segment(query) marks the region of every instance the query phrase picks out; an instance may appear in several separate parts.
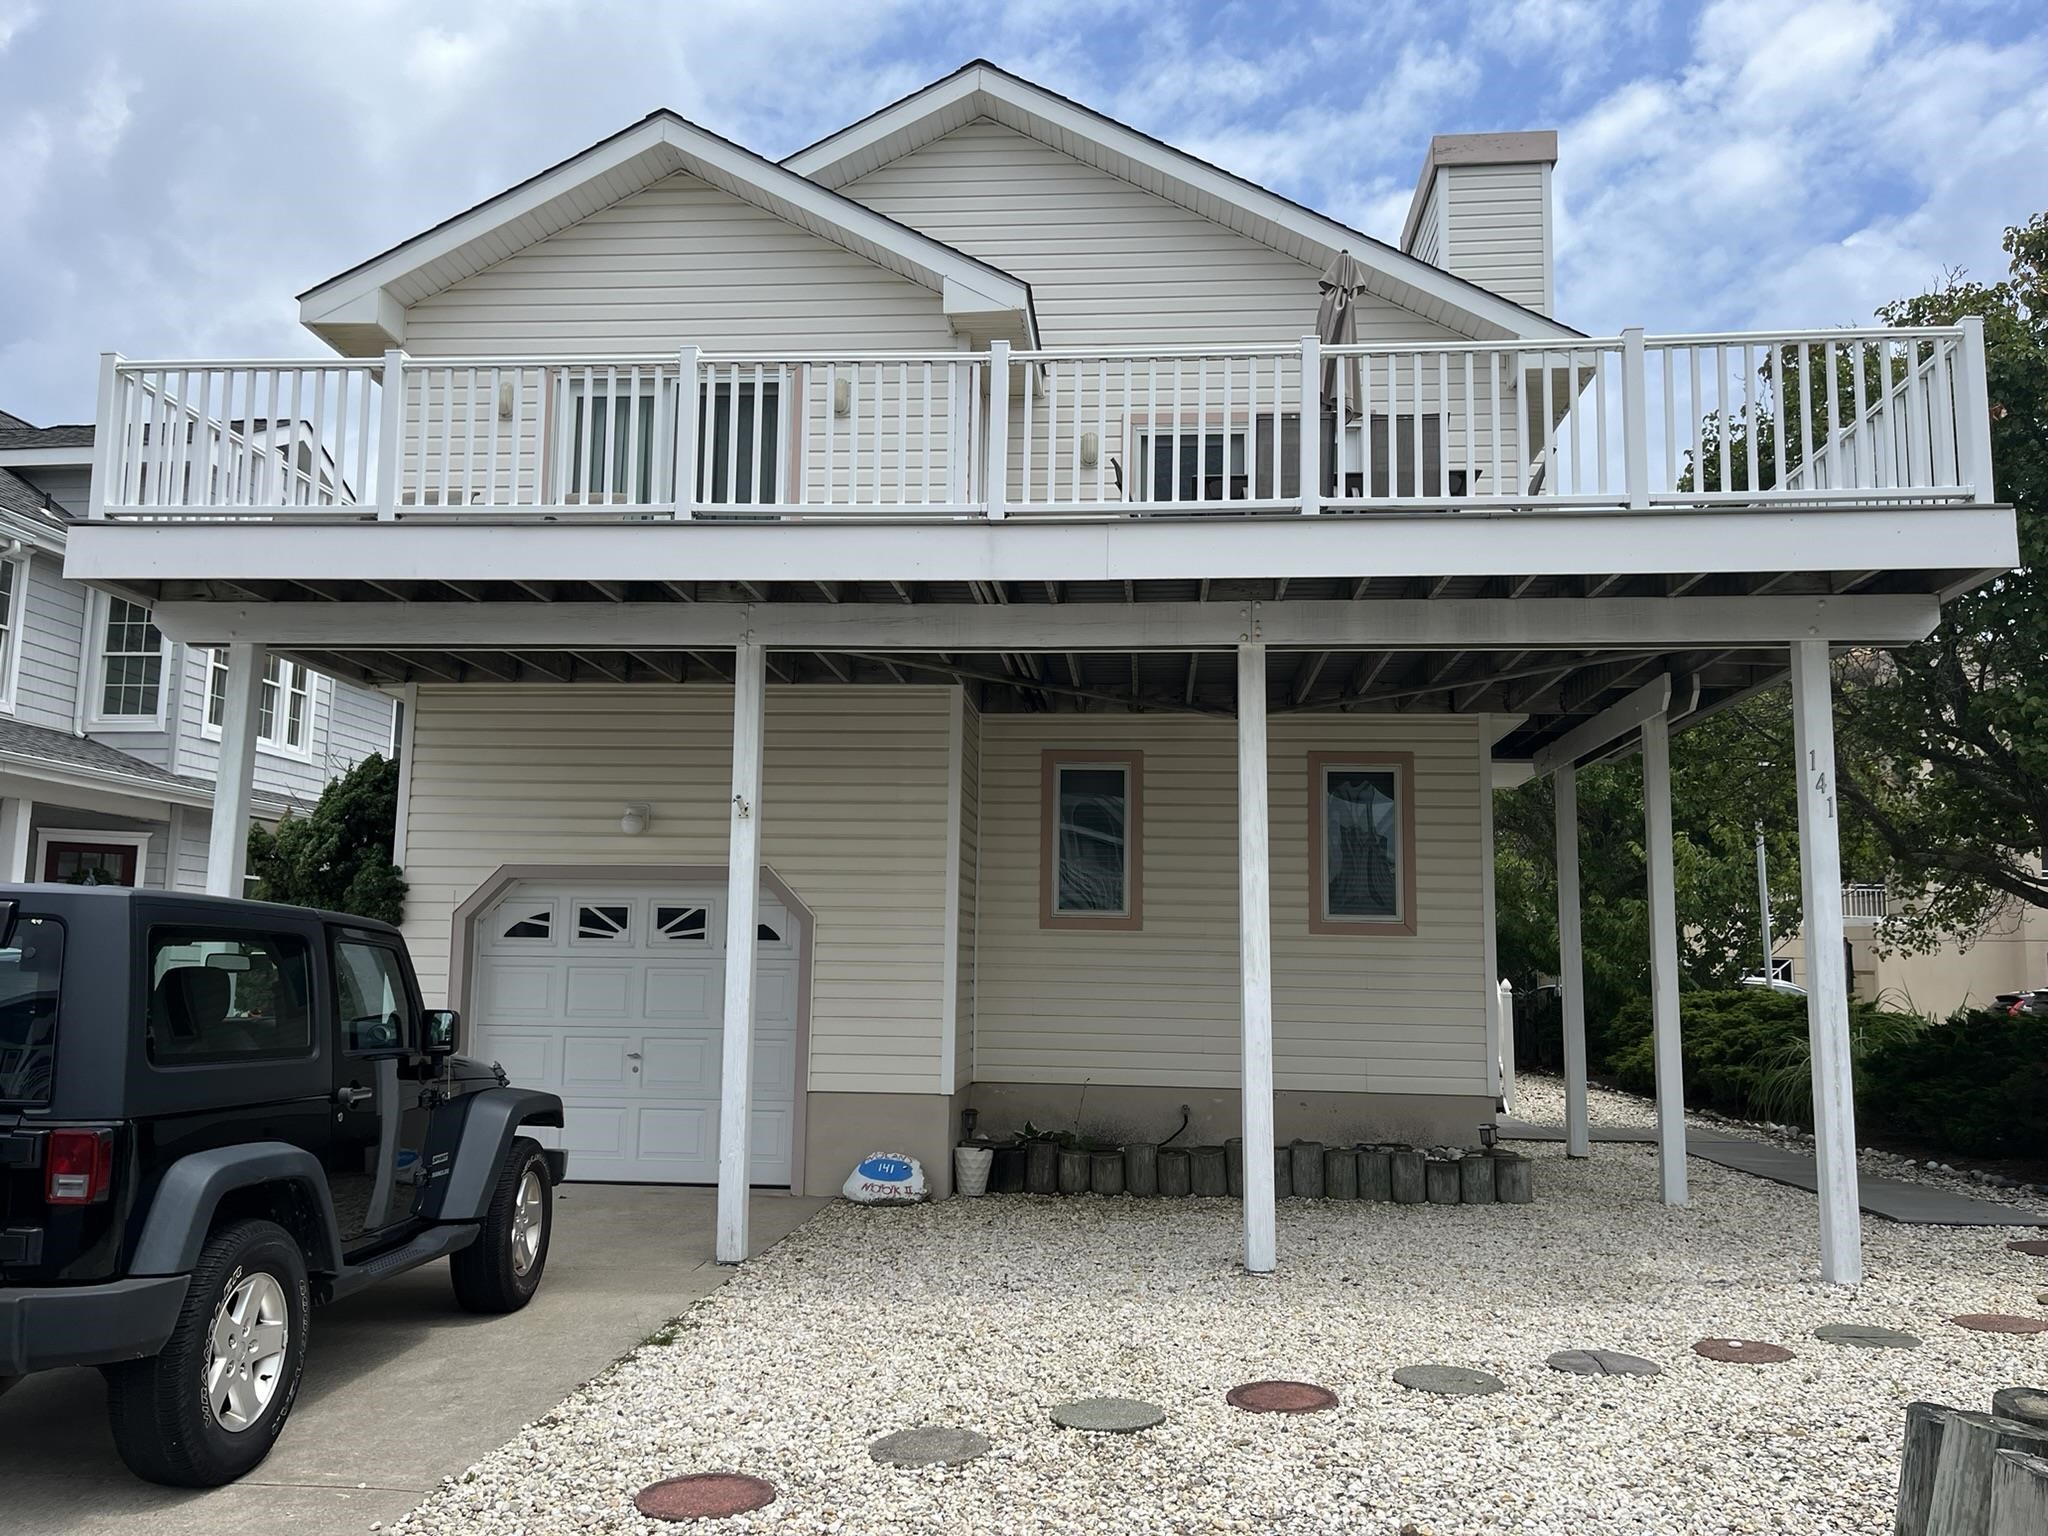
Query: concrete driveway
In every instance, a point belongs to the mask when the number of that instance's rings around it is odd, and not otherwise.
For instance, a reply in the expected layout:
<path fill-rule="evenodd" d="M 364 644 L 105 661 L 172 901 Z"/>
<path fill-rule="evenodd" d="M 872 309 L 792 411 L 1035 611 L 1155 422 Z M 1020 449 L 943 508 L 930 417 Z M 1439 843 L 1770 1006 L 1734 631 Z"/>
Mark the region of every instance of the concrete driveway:
<path fill-rule="evenodd" d="M 507 1317 L 477 1317 L 456 1309 L 443 1262 L 430 1265 L 314 1313 L 304 1379 L 291 1421 L 272 1455 L 240 1484 L 204 1492 L 166 1489 L 138 1481 L 119 1463 L 106 1423 L 103 1383 L 95 1370 L 69 1370 L 31 1377 L 0 1398 L 0 1533 L 42 1536 L 229 1536 L 233 1533 L 360 1533 L 405 1514 L 440 1478 L 461 1471 L 626 1352 L 730 1274 L 713 1263 L 714 1193 L 708 1189 L 572 1184 L 556 1191 L 556 1229 L 542 1290 L 524 1311 Z M 753 1200 L 750 1228 L 756 1254 L 804 1223 L 825 1201 L 763 1194 Z"/>

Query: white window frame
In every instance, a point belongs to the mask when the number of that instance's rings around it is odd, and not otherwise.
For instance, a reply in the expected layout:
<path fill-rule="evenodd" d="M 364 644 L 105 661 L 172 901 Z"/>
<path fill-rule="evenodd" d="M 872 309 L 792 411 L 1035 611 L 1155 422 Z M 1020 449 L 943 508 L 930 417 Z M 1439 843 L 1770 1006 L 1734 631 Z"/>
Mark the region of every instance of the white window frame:
<path fill-rule="evenodd" d="M 169 699 L 176 690 L 170 662 L 172 648 L 169 639 L 159 631 L 159 668 L 155 711 L 149 714 L 109 715 L 103 711 L 108 657 L 106 632 L 115 599 L 105 594 L 97 594 L 87 607 L 87 655 L 84 669 L 88 688 L 87 727 L 98 732 L 156 732 L 165 730 Z M 153 608 L 149 605 L 118 598 L 147 614 L 153 624 Z M 122 652 L 124 656 L 144 653 Z"/>
<path fill-rule="evenodd" d="M 1138 469 L 1130 476 L 1126 499 L 1142 502 L 1181 501 L 1177 484 L 1165 498 L 1154 494 L 1152 441 L 1159 435 L 1168 435 L 1170 440 L 1191 435 L 1197 436 L 1196 459 L 1205 458 L 1207 436 L 1216 435 L 1224 438 L 1223 496 L 1214 499 L 1220 504 L 1253 498 L 1256 478 L 1255 439 L 1252 424 L 1244 419 L 1198 421 L 1191 416 L 1176 420 L 1169 414 L 1132 423 L 1133 447 L 1130 457 Z M 1242 464 L 1247 484 L 1246 497 L 1233 497 L 1229 494 L 1233 457 Z M 1198 463 L 1195 476 L 1198 494 L 1205 476 Z"/>
<path fill-rule="evenodd" d="M 13 714 L 16 705 L 24 623 L 32 556 L 25 548 L 19 555 L 0 556 L 0 569 L 6 570 L 8 582 L 4 622 L 0 622 L 0 713 Z"/>
<path fill-rule="evenodd" d="M 303 665 L 271 653 L 266 660 L 265 689 L 279 689 L 278 702 L 271 708 L 272 733 L 259 734 L 257 744 L 261 751 L 299 761 L 311 761 L 314 754 L 315 721 L 320 675 Z M 201 691 L 201 733 L 207 740 L 220 741 L 223 727 L 212 719 L 215 679 L 229 670 L 221 648 L 205 649 L 204 682 Z M 304 699 L 302 741 L 294 746 L 282 733 L 288 719 L 288 707 L 291 693 Z M 267 676 L 272 665 L 280 669 L 280 677 L 274 682 Z M 291 687 L 294 677 L 303 687 Z"/>

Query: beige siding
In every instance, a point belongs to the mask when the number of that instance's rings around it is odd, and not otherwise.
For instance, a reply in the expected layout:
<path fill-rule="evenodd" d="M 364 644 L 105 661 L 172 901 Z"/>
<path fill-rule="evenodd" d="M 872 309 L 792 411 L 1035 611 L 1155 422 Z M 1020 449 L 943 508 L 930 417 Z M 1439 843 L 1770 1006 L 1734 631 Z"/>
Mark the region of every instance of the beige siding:
<path fill-rule="evenodd" d="M 931 1092 L 938 1079 L 944 990 L 949 689 L 830 689 L 771 686 L 768 693 L 762 827 L 764 859 L 815 914 L 809 1087 L 860 1092 Z M 421 687 L 414 731 L 406 874 L 411 886 L 405 927 L 429 998 L 446 991 L 452 911 L 500 864 L 723 864 L 726 860 L 732 699 L 729 689 L 592 686 L 571 687 Z M 620 833 L 618 819 L 629 801 L 651 806 L 649 830 L 635 838 Z"/>
<path fill-rule="evenodd" d="M 972 701 L 963 698 L 962 726 L 958 960 L 955 1029 L 955 1069 L 952 1090 L 963 1088 L 973 1079 L 974 1019 L 975 1015 L 980 843 L 981 716 Z"/>
<path fill-rule="evenodd" d="M 1192 716 L 987 716 L 983 720 L 979 989 L 976 1010 L 976 1078 L 983 1081 L 1230 1087 L 1238 1082 L 1240 998 L 1238 971 L 1235 742 L 1233 722 Z M 1270 758 L 1276 1080 L 1282 1088 L 1449 1094 L 1484 1093 L 1486 1033 L 1477 721 L 1282 716 L 1272 721 Z M 1417 764 L 1417 933 L 1412 937 L 1316 936 L 1307 932 L 1308 753 L 1346 749 L 1413 752 Z M 1039 925 L 1041 751 L 1048 747 L 1143 750 L 1143 929 L 1139 932 L 1045 931 Z"/>
<path fill-rule="evenodd" d="M 1442 235 L 1444 178 L 1439 170 L 1432 174 L 1429 190 L 1416 223 L 1414 241 L 1409 254 L 1439 267 L 1443 266 Z"/>
<path fill-rule="evenodd" d="M 887 215 L 1031 282 L 1043 339 L 1047 346 L 1244 344 L 1294 341 L 1313 330 L 1319 295 L 1314 268 L 992 121 L 981 118 L 848 184 L 845 193 Z M 1368 298 L 1360 316 L 1360 339 L 1454 340 L 1454 333 L 1380 300 Z"/>
<path fill-rule="evenodd" d="M 1550 313 L 1548 230 L 1548 167 L 1537 162 L 1502 166 L 1452 166 L 1444 169 L 1437 184 L 1448 196 L 1448 248 L 1437 262 L 1446 270 L 1540 312 Z"/>

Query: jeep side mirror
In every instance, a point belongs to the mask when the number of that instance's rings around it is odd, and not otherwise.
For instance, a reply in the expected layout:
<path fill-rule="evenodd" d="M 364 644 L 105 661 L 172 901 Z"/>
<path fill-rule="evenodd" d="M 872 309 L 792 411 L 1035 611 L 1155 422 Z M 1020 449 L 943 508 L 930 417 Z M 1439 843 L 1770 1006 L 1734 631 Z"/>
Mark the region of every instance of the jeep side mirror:
<path fill-rule="evenodd" d="M 454 1051 L 460 1014 L 453 1010 L 429 1010 L 424 1013 L 422 1049 L 430 1057 L 445 1057 Z"/>

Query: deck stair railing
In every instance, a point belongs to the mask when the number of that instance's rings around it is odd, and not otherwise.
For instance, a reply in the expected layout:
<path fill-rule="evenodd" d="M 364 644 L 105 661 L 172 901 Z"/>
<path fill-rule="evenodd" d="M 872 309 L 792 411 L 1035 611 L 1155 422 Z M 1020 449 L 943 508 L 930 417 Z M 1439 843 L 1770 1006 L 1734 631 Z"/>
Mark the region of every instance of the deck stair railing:
<path fill-rule="evenodd" d="M 784 354 L 703 351 L 552 357 L 409 357 L 300 361 L 133 361 L 103 357 L 92 515 L 153 520 L 456 517 L 572 519 L 1065 518 L 1467 511 L 1643 512 L 1732 506 L 1990 502 L 1992 495 L 1981 321 L 1953 327 L 1574 339 L 1568 342 L 1320 343 L 1313 338 L 1245 346 L 1033 349 Z"/>

